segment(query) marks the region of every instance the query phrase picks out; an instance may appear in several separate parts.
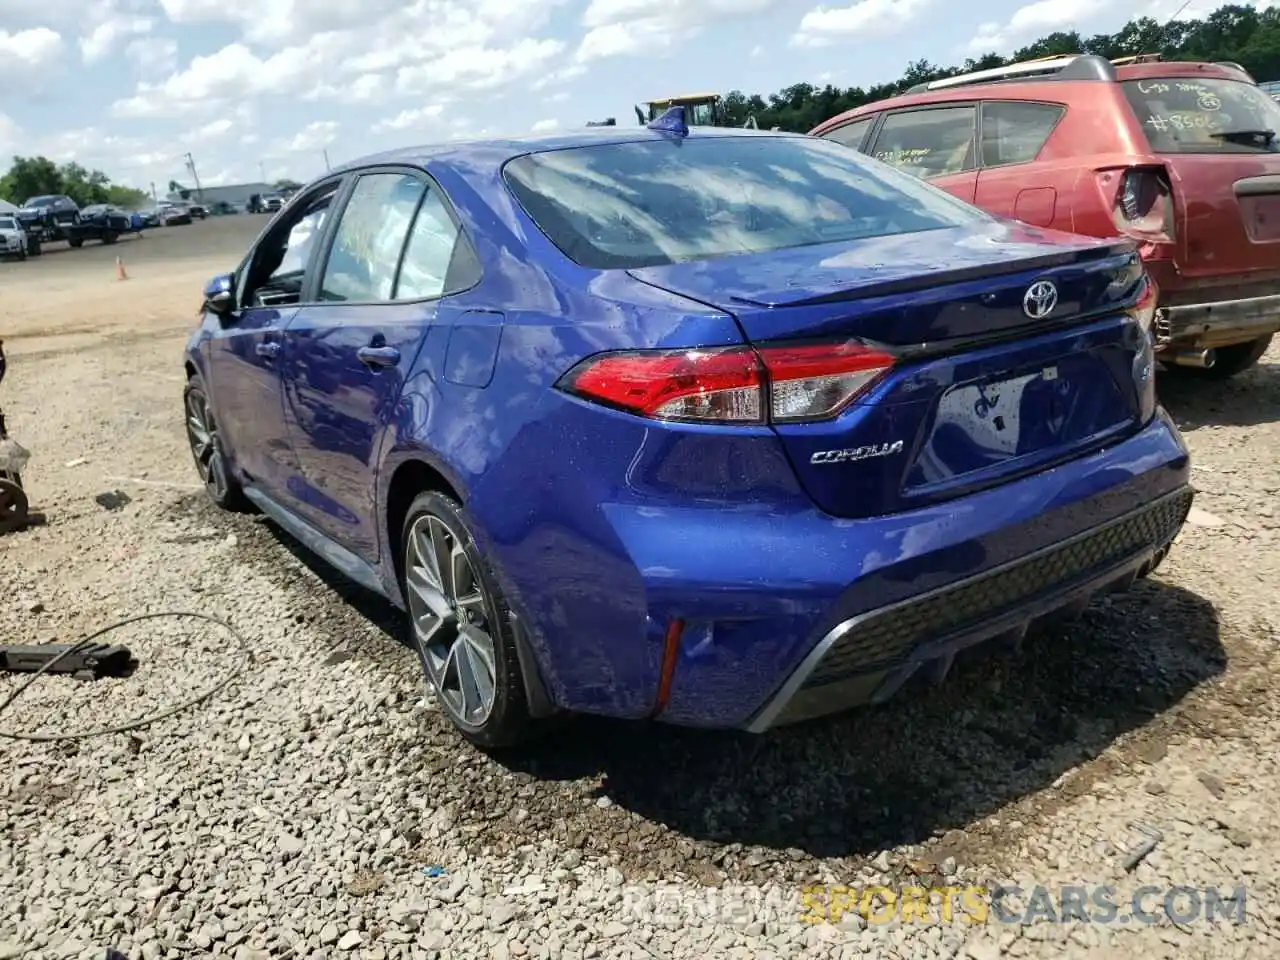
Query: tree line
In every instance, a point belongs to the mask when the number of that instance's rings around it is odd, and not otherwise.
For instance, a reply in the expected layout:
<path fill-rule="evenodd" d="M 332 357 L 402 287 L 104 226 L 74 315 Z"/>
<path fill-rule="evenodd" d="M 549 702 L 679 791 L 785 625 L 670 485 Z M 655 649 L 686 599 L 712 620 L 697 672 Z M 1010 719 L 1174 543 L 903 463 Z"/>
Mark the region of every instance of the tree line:
<path fill-rule="evenodd" d="M 96 204 L 111 204 L 125 209 L 136 208 L 147 202 L 148 196 L 143 190 L 111 183 L 107 175 L 98 170 L 90 170 L 72 161 L 59 166 L 44 156 L 29 157 L 15 156 L 9 169 L 0 179 L 0 197 L 18 206 L 32 197 L 55 194 L 67 195 L 81 207 Z"/>
<path fill-rule="evenodd" d="M 866 88 L 797 83 L 767 97 L 735 90 L 725 95 L 724 104 L 729 124 L 742 125 L 753 114 L 760 129 L 778 128 L 792 132 L 806 132 L 820 123 L 853 108 L 899 94 L 915 84 L 1041 57 L 1079 53 L 1095 54 L 1110 59 L 1158 52 L 1164 60 L 1227 61 L 1240 64 L 1258 81 L 1280 80 L 1280 7 L 1258 10 L 1254 6 L 1224 5 L 1202 19 L 1161 23 L 1147 17 L 1131 20 L 1116 33 L 1086 37 L 1075 31 L 1052 33 L 1014 52 L 1008 59 L 993 53 L 952 67 L 940 67 L 924 59 L 910 63 L 900 80 Z"/>

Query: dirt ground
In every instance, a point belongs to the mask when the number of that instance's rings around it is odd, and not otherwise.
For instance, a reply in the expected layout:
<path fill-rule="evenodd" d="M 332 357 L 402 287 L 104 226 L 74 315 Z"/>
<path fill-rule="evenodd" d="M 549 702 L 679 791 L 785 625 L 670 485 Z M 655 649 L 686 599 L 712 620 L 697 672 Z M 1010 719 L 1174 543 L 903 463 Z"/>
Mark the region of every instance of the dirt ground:
<path fill-rule="evenodd" d="M 1159 384 L 1193 451 L 1198 508 L 1154 580 L 1095 606 L 1065 635 L 1035 639 L 1020 657 L 967 661 L 946 684 L 890 704 L 756 738 L 582 720 L 517 756 L 489 757 L 463 746 L 421 692 L 417 669 L 389 609 L 333 576 L 264 520 L 213 511 L 200 494 L 181 428 L 182 352 L 207 277 L 233 267 L 265 218 L 237 216 L 148 232 L 145 237 L 0 266 L 0 334 L 12 361 L 0 395 L 12 435 L 34 455 L 24 480 L 47 524 L 0 539 L 0 634 L 7 642 L 69 641 L 137 613 L 188 609 L 228 619 L 247 643 L 206 624 L 147 622 L 102 639 L 127 644 L 144 662 L 135 677 L 91 683 L 43 678 L 0 716 L 4 735 L 94 730 L 149 713 L 233 677 L 210 701 L 136 732 L 53 743 L 0 740 L 0 957 L 101 959 L 105 946 L 145 959 L 185 957 L 665 957 L 1280 957 L 1280 698 L 1275 691 L 1280 655 L 1280 353 L 1228 384 Z M 1120 910 L 1143 887 L 1155 921 L 1034 922 L 1012 898 L 1021 921 L 873 923 L 851 914 L 835 925 L 806 923 L 802 885 L 996 885 L 1059 891 L 1114 886 Z M 1193 906 L 1244 887 L 1246 922 L 1208 921 Z M 1163 837 L 1131 873 L 1120 862 L 1143 837 L 1133 825 L 1155 827 Z M 19 681 L 0 676 L 0 703 Z"/>

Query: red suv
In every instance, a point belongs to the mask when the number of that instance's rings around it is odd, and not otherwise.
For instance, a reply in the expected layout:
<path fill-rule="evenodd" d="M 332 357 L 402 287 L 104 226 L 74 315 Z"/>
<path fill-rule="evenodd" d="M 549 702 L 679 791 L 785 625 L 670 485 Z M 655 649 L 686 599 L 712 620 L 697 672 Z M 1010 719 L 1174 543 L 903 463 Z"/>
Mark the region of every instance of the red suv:
<path fill-rule="evenodd" d="M 1225 63 L 1165 62 L 1147 56 L 1115 62 L 1087 54 L 1042 59 L 923 83 L 897 97 L 859 107 L 819 125 L 810 133 L 849 145 L 934 184 L 994 214 L 1038 226 L 1104 237 L 1121 235 L 1135 239 L 1161 294 L 1156 322 L 1158 359 L 1167 367 L 1209 377 L 1231 377 L 1258 362 L 1280 324 L 1280 104 L 1264 93 L 1241 66 Z"/>

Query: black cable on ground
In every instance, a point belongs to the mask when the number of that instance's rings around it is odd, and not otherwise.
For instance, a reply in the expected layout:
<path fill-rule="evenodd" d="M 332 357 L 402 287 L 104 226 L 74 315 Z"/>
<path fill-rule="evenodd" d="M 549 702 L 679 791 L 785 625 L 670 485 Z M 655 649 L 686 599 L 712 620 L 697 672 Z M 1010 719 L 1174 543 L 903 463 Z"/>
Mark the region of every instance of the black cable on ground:
<path fill-rule="evenodd" d="M 54 742 L 76 740 L 127 732 L 147 726 L 191 708 L 209 699 L 224 688 L 252 662 L 252 653 L 247 640 L 238 630 L 225 620 L 206 614 L 194 612 L 169 611 L 136 615 L 110 624 L 83 638 L 53 659 L 46 663 L 0 704 L 0 715 L 37 680 L 62 659 L 86 647 L 101 637 L 135 623 L 166 618 L 185 618 L 205 621 L 220 627 L 232 636 L 242 655 L 237 664 L 215 684 L 203 692 L 161 712 L 112 727 L 95 730 L 56 734 L 27 734 L 0 730 L 0 738 L 33 742 Z"/>

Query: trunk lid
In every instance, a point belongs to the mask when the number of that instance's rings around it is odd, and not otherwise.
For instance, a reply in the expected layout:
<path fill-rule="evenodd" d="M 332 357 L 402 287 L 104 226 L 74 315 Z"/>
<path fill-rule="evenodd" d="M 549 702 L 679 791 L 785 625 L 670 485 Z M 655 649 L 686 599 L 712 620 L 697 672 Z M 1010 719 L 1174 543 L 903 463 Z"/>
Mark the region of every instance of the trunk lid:
<path fill-rule="evenodd" d="M 1150 374 L 1143 365 L 1145 337 L 1122 309 L 1134 296 L 1143 271 L 1132 244 L 1057 234 L 1006 221 L 977 226 L 792 249 L 781 253 L 736 256 L 630 270 L 636 279 L 732 313 L 750 343 L 762 345 L 799 340 L 856 338 L 891 348 L 902 362 L 831 421 L 775 425 L 802 483 L 822 510 L 844 518 L 881 515 L 950 499 L 1084 454 L 1138 427 L 1143 420 Z M 1023 306 L 1030 287 L 1044 280 L 1057 287 L 1057 304 L 1043 317 L 1031 320 Z"/>
<path fill-rule="evenodd" d="M 1197 75 L 1193 69 L 1173 70 L 1168 74 L 1149 74 L 1120 83 L 1153 153 L 1162 159 L 1172 179 L 1177 219 L 1179 271 L 1192 278 L 1262 271 L 1280 272 L 1280 125 L 1280 105 L 1255 85 L 1241 80 Z"/>

